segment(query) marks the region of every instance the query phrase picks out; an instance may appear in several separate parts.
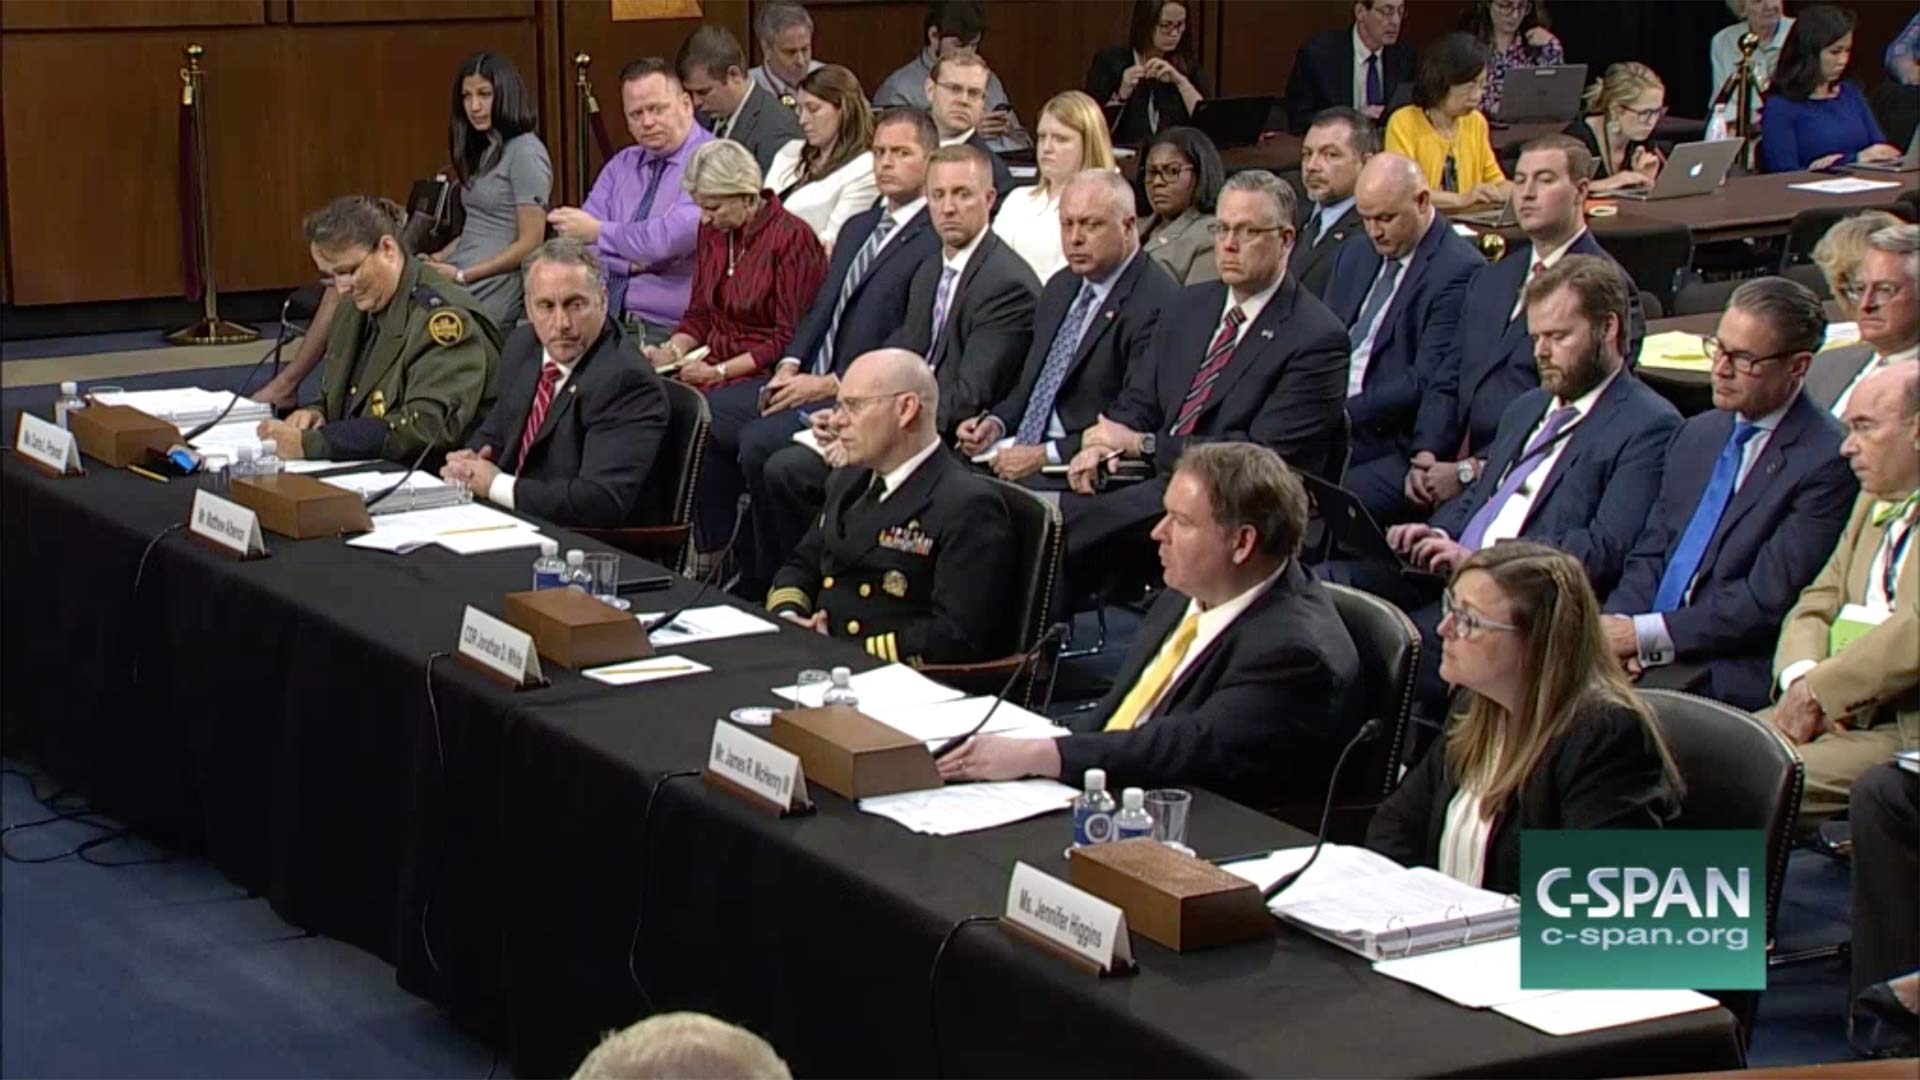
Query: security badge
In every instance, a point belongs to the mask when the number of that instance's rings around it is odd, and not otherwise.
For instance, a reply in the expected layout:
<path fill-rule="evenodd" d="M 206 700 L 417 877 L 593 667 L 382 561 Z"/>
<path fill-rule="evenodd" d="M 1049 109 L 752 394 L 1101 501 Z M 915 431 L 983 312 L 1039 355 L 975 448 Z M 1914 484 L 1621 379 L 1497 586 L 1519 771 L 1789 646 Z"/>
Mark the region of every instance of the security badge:
<path fill-rule="evenodd" d="M 923 531 L 918 521 L 914 519 L 905 526 L 895 526 L 882 530 L 878 535 L 877 543 L 882 547 L 891 550 L 923 556 L 931 555 L 934 540 Z"/>
<path fill-rule="evenodd" d="M 889 569 L 883 576 L 881 588 L 884 592 L 897 599 L 902 599 L 906 597 L 908 588 L 906 576 L 900 571 L 896 569 Z"/>
<path fill-rule="evenodd" d="M 434 312 L 428 319 L 427 328 L 430 335 L 436 344 L 444 347 L 456 344 L 465 336 L 464 322 L 457 311 L 451 308 L 443 308 Z"/>

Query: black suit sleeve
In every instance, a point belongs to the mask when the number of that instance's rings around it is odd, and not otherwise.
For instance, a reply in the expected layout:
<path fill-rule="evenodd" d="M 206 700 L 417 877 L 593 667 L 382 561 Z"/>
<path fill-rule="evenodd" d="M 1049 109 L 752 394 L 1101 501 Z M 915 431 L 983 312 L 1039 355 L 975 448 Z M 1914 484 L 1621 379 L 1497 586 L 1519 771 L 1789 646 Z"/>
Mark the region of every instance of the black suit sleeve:
<path fill-rule="evenodd" d="M 579 474 L 571 477 L 520 476 L 514 484 L 514 506 L 535 515 L 579 527 L 614 528 L 626 523 L 650 472 L 669 425 L 669 403 L 657 377 L 643 370 L 621 367 L 603 394 L 581 394 L 576 407 L 583 409 L 584 431 Z"/>
<path fill-rule="evenodd" d="M 1447 790 L 1445 737 L 1430 747 L 1422 760 L 1405 774 L 1399 785 L 1375 811 L 1367 827 L 1365 846 L 1406 866 L 1437 866 L 1437 854 L 1430 845 L 1435 832 L 1433 818 L 1434 809 Z"/>
<path fill-rule="evenodd" d="M 1595 702 L 1582 707 L 1557 750 L 1548 751 L 1553 787 L 1559 797 L 1557 828 L 1573 830 L 1637 828 L 1658 828 L 1672 815 L 1674 799 L 1654 731 L 1635 711 L 1622 705 Z"/>
<path fill-rule="evenodd" d="M 1131 364 L 1119 396 L 1106 413 L 1108 418 L 1136 432 L 1145 433 L 1157 432 L 1169 418 L 1162 413 L 1159 382 L 1163 367 L 1172 367 L 1175 344 L 1173 330 L 1176 320 L 1169 318 L 1160 318 L 1149 334 L 1147 347 L 1142 359 Z"/>
<path fill-rule="evenodd" d="M 835 304 L 853 258 L 872 230 L 860 230 L 858 243 L 837 243 L 825 275 L 808 310 L 798 325 L 792 338 L 783 348 L 781 359 L 790 356 L 799 359 L 804 369 L 818 350 L 832 321 Z M 842 229 L 841 238 L 851 239 L 852 229 Z"/>
<path fill-rule="evenodd" d="M 810 618 L 820 591 L 825 540 L 822 528 L 823 513 L 815 512 L 803 538 L 773 579 L 766 600 L 766 609 L 774 614 L 791 613 Z M 856 472 L 864 480 L 869 474 L 864 469 L 837 469 L 829 480 L 825 500 L 830 506 L 839 498 L 839 491 Z"/>
<path fill-rule="evenodd" d="M 886 342 L 886 347 L 907 349 L 924 357 L 931 342 L 931 326 L 933 293 L 942 264 L 937 251 L 934 257 L 926 260 L 915 273 L 910 286 L 904 322 Z"/>
<path fill-rule="evenodd" d="M 1252 441 L 1270 447 L 1293 467 L 1320 474 L 1327 467 L 1324 460 L 1335 442 L 1345 404 L 1349 363 L 1346 338 L 1336 322 L 1331 321 L 1309 341 L 1300 342 L 1265 404 L 1246 433 L 1224 433 L 1220 439 Z"/>
<path fill-rule="evenodd" d="M 1124 79 L 1125 65 L 1116 66 L 1116 60 L 1130 59 L 1130 50 L 1116 58 L 1117 49 L 1108 49 L 1097 53 L 1093 57 L 1085 79 L 1085 91 L 1097 104 L 1104 108 L 1110 105 Z"/>

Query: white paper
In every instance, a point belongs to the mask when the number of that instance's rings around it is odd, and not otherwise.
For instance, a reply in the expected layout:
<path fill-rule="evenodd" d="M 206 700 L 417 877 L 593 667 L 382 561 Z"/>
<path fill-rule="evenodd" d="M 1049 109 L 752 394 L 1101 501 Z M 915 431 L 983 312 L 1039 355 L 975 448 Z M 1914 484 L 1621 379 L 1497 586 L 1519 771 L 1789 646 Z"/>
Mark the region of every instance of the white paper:
<path fill-rule="evenodd" d="M 1392 859 L 1366 848 L 1336 844 L 1326 844 L 1311 868 L 1291 886 L 1285 896 L 1291 896 L 1304 889 L 1330 885 L 1348 886 L 1369 878 L 1400 872 L 1403 868 Z M 1221 869 L 1254 883 L 1264 890 L 1305 863 L 1314 850 L 1310 845 L 1279 850 L 1261 857 L 1222 864 Z"/>
<path fill-rule="evenodd" d="M 937 683 L 904 664 L 896 663 L 851 676 L 850 685 L 859 701 L 861 711 L 873 716 L 874 711 L 938 704 L 957 700 L 965 696 L 962 692 Z M 819 707 L 828 684 L 824 683 L 802 695 L 795 684 L 773 688 L 772 693 L 806 707 Z"/>
<path fill-rule="evenodd" d="M 463 555 L 536 546 L 543 537 L 531 523 L 500 510 L 479 504 L 466 504 L 422 510 L 402 511 L 374 517 L 374 530 L 346 541 L 349 546 L 404 554 L 430 544 L 436 544 L 454 553 Z"/>
<path fill-rule="evenodd" d="M 1513 908 L 1511 897 L 1465 884 L 1429 868 L 1417 867 L 1369 879 L 1363 891 L 1341 882 L 1295 885 L 1269 904 L 1275 914 L 1337 934 L 1382 934 L 1403 926 L 1417 927 L 1464 918 L 1469 920 Z M 1317 873 L 1318 864 L 1302 881 Z"/>
<path fill-rule="evenodd" d="M 885 724 L 922 741 L 932 742 L 945 740 L 970 731 L 993 707 L 994 697 L 978 696 L 931 704 L 907 706 L 868 706 L 863 697 L 860 711 Z M 982 733 L 1002 733 L 1022 728 L 1051 728 L 1051 720 L 1006 700 L 994 711 Z"/>
<path fill-rule="evenodd" d="M 811 425 L 803 428 L 793 434 L 791 441 L 812 451 L 824 460 L 826 456 L 825 450 L 812 430 Z"/>
<path fill-rule="evenodd" d="M 639 660 L 626 661 L 591 669 L 582 669 L 581 674 L 588 678 L 611 685 L 624 686 L 708 672 L 713 669 L 706 665 L 677 655 L 661 655 Z"/>
<path fill-rule="evenodd" d="M 1078 793 L 1071 787 L 1049 779 L 1026 779 L 1006 782 L 952 784 L 940 788 L 860 799 L 859 808 L 864 812 L 884 817 L 918 833 L 943 837 L 992 828 L 1067 809 Z"/>
<path fill-rule="evenodd" d="M 387 490 L 400 478 L 395 472 L 365 471 L 329 477 L 325 482 L 354 491 L 365 497 Z M 399 499 L 411 494 L 441 491 L 452 486 L 436 477 L 420 471 L 407 478 L 405 488 L 395 493 L 394 498 Z"/>
<path fill-rule="evenodd" d="M 1829 179 L 1791 184 L 1787 185 L 1790 189 L 1837 195 L 1845 195 L 1899 187 L 1899 181 L 1873 180 L 1855 177 L 1838 177 Z"/>
<path fill-rule="evenodd" d="M 242 397 L 235 401 L 233 393 L 194 387 L 181 387 L 168 389 L 93 393 L 89 396 L 99 404 L 127 406 L 185 428 L 211 420 L 232 405 L 222 426 L 244 420 L 258 421 L 272 418 L 272 406 Z"/>
<path fill-rule="evenodd" d="M 193 439 L 190 445 L 203 454 L 218 453 L 223 454 L 231 461 L 237 459 L 237 449 L 242 446 L 251 446 L 258 452 L 261 440 L 257 432 L 261 418 L 250 417 L 237 420 L 230 418 Z"/>
<path fill-rule="evenodd" d="M 671 625 L 658 628 L 649 634 L 649 640 L 656 649 L 672 648 L 698 642 L 753 635 L 777 633 L 780 628 L 772 622 L 730 605 L 721 604 L 704 607 L 691 608 L 679 614 Z M 635 616 L 644 626 L 662 617 L 666 612 L 643 612 Z"/>
<path fill-rule="evenodd" d="M 1494 1006 L 1495 1011 L 1550 1035 L 1564 1036 L 1710 1009 L 1720 1004 L 1711 997 L 1691 990 L 1573 990 L 1553 993 Z"/>
<path fill-rule="evenodd" d="M 343 469 L 353 468 L 374 463 L 370 460 L 336 461 L 321 459 L 298 459 L 283 462 L 285 472 L 296 474 L 316 473 L 334 469 Z"/>
<path fill-rule="evenodd" d="M 1520 985 L 1520 939 L 1516 936 L 1397 959 L 1374 962 L 1373 969 L 1378 973 L 1422 988 L 1466 1008 L 1482 1009 L 1554 993 L 1549 990 L 1523 990 Z"/>

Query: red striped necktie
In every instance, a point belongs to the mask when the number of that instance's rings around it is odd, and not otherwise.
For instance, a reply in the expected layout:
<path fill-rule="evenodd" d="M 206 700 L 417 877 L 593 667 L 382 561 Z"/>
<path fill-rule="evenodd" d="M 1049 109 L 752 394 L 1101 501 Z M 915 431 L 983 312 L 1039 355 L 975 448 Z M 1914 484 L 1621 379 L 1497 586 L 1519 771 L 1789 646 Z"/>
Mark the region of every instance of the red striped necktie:
<path fill-rule="evenodd" d="M 549 360 L 544 363 L 541 375 L 520 441 L 518 454 L 516 458 L 516 468 L 524 468 L 528 452 L 550 409 L 556 388 L 562 378 L 561 368 Z"/>
<path fill-rule="evenodd" d="M 1244 320 L 1244 313 L 1238 304 L 1228 310 L 1201 366 L 1196 374 L 1171 430 L 1176 437 L 1190 435 L 1197 424 L 1199 416 L 1210 398 L 1213 386 L 1232 358 L 1236 347 L 1238 331 Z"/>

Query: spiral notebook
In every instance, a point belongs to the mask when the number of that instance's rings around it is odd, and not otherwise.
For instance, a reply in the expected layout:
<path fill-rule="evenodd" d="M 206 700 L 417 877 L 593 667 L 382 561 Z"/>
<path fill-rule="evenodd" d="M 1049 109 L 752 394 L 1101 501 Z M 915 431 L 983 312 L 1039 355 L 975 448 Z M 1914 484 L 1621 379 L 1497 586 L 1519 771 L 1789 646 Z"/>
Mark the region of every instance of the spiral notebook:
<path fill-rule="evenodd" d="M 1519 904 L 1512 896 L 1467 885 L 1430 868 L 1405 866 L 1366 848 L 1328 844 L 1312 867 L 1268 906 L 1276 916 L 1371 960 L 1393 959 L 1513 936 L 1518 932 Z M 1307 861 L 1310 847 L 1283 850 L 1255 859 L 1223 864 L 1222 868 L 1265 887 Z"/>

